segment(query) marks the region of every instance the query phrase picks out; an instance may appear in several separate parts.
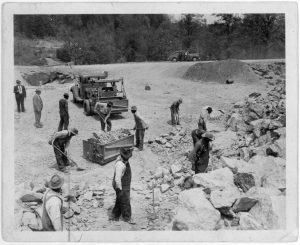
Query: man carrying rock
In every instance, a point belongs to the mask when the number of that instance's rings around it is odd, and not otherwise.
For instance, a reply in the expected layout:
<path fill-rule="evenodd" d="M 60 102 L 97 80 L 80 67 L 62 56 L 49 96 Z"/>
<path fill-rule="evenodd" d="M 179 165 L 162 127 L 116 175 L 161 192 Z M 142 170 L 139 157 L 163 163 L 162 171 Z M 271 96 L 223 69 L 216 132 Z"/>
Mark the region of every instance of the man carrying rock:
<path fill-rule="evenodd" d="M 64 182 L 63 178 L 57 175 L 53 175 L 48 184 L 49 189 L 45 192 L 43 199 L 43 204 L 42 209 L 43 207 L 42 220 L 41 218 L 42 222 L 43 231 L 63 231 L 63 219 L 62 212 L 63 202 L 61 194 L 62 190 L 61 188 Z"/>
<path fill-rule="evenodd" d="M 105 128 L 107 124 L 107 130 L 108 132 L 111 131 L 112 125 L 110 118 L 113 104 L 110 100 L 108 103 L 103 103 L 97 102 L 95 106 L 95 111 L 99 114 L 101 126 L 101 130 L 105 132 Z"/>
<path fill-rule="evenodd" d="M 43 102 L 40 96 L 41 92 L 41 90 L 40 89 L 36 89 L 36 93 L 33 97 L 33 106 L 35 117 L 35 122 L 34 126 L 38 128 L 41 128 L 43 126 L 41 122 L 40 122 L 42 110 L 43 108 Z"/>
<path fill-rule="evenodd" d="M 16 81 L 17 85 L 15 86 L 14 87 L 14 91 L 17 104 L 17 108 L 19 113 L 20 113 L 22 109 L 22 112 L 25 112 L 24 101 L 24 100 L 26 97 L 26 90 L 24 86 L 22 84 L 21 86 L 21 81 L 19 80 Z"/>
<path fill-rule="evenodd" d="M 58 131 L 65 130 L 69 129 L 68 128 L 69 122 L 68 102 L 69 95 L 68 93 L 64 93 L 63 98 L 59 100 L 59 104 L 60 122 L 58 127 Z"/>
<path fill-rule="evenodd" d="M 195 174 L 200 173 L 204 173 L 206 170 L 208 166 L 209 160 L 210 140 L 211 142 L 214 138 L 212 134 L 207 132 L 203 134 L 201 139 L 196 143 L 194 148 L 191 154 L 191 161 L 195 162 L 194 163 L 195 169 Z"/>
<path fill-rule="evenodd" d="M 68 153 L 68 149 L 72 137 L 77 135 L 79 131 L 75 128 L 70 129 L 72 130 L 63 130 L 55 133 L 52 138 L 49 142 L 50 145 L 53 145 L 54 151 L 56 158 L 58 167 L 60 171 L 67 173 L 66 167 L 70 165 L 69 161 L 67 157 Z"/>
<path fill-rule="evenodd" d="M 180 99 L 172 103 L 171 108 L 170 106 L 171 114 L 171 124 L 174 125 L 180 125 L 179 118 L 179 107 L 182 102 L 182 101 L 181 97 Z"/>
<path fill-rule="evenodd" d="M 131 174 L 131 168 L 128 160 L 129 160 L 132 155 L 132 149 L 128 148 L 120 148 L 120 156 L 117 160 L 115 166 L 114 175 L 112 184 L 114 189 L 116 193 L 116 198 L 115 205 L 112 211 L 112 219 L 117 220 L 122 216 L 125 222 L 133 223 L 131 219 L 131 211 L 130 196 Z"/>
<path fill-rule="evenodd" d="M 144 142 L 144 138 L 145 130 L 149 129 L 148 128 L 148 126 L 143 119 L 137 112 L 137 108 L 136 106 L 132 106 L 131 109 L 131 111 L 133 114 L 135 122 L 135 126 L 134 126 L 133 130 L 136 130 L 135 134 L 136 136 L 136 143 L 135 147 L 137 147 L 141 152 L 143 149 Z"/>

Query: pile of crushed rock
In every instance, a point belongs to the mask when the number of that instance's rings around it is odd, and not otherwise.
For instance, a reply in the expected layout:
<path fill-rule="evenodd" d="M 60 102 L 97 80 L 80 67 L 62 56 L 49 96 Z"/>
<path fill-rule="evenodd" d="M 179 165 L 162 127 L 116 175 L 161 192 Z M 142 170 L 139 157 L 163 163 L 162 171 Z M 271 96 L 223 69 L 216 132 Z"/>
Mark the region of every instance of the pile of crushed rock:
<path fill-rule="evenodd" d="M 253 93 L 246 97 L 244 101 L 237 102 L 229 112 L 226 123 L 227 128 L 229 128 L 233 131 L 238 132 L 238 139 L 233 146 L 233 147 L 241 158 L 247 161 L 253 156 L 258 155 L 280 157 L 286 158 L 285 157 L 286 105 L 286 101 L 285 80 L 279 79 L 275 85 L 265 95 L 258 93 Z"/>
<path fill-rule="evenodd" d="M 95 133 L 93 133 L 94 138 L 97 142 L 103 145 L 103 144 L 107 144 L 118 140 L 127 137 L 131 135 L 131 134 L 130 130 L 121 128 L 122 129 L 118 129 L 111 131 L 99 134 Z"/>
<path fill-rule="evenodd" d="M 56 82 L 60 84 L 68 83 L 72 83 L 78 81 L 78 76 L 76 76 L 72 73 L 68 73 L 66 74 L 58 71 L 48 72 L 33 72 L 35 71 L 32 72 L 23 74 L 22 76 L 23 78 L 29 85 L 34 86 L 40 86 L 49 83 Z"/>
<path fill-rule="evenodd" d="M 253 71 L 249 65 L 241 61 L 234 59 L 227 59 L 229 60 L 216 61 L 204 63 L 198 63 L 190 67 L 184 74 L 183 78 L 193 80 L 209 82 L 215 82 L 226 83 L 226 80 L 232 80 L 236 83 L 242 83 L 257 82 L 259 79 L 257 75 Z"/>

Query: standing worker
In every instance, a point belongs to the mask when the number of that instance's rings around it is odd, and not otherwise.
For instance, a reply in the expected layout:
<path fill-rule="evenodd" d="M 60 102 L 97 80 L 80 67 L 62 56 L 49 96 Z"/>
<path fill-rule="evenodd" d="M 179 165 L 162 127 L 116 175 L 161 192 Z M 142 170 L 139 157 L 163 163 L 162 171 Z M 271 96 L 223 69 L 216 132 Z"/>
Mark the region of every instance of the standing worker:
<path fill-rule="evenodd" d="M 131 219 L 131 211 L 130 196 L 131 174 L 131 168 L 128 160 L 132 155 L 132 149 L 128 148 L 123 148 L 123 146 L 120 150 L 120 158 L 117 159 L 115 166 L 114 175 L 112 184 L 114 189 L 116 193 L 116 200 L 115 205 L 112 211 L 112 217 L 114 220 L 118 219 L 122 215 L 125 222 L 134 223 Z"/>
<path fill-rule="evenodd" d="M 15 87 L 14 85 L 14 90 L 17 106 L 18 112 L 20 113 L 22 109 L 22 112 L 25 112 L 24 101 L 24 100 L 26 97 L 26 90 L 24 86 L 22 85 L 20 80 L 16 80 L 17 85 Z"/>
<path fill-rule="evenodd" d="M 171 108 L 170 106 L 171 114 L 171 121 L 172 125 L 180 125 L 179 118 L 179 107 L 182 102 L 182 101 L 181 97 L 180 99 L 172 103 Z"/>
<path fill-rule="evenodd" d="M 207 132 L 203 134 L 201 139 L 196 143 L 191 155 L 192 157 L 192 159 L 190 159 L 194 162 L 195 170 L 195 174 L 200 173 L 204 173 L 206 170 L 208 166 L 209 160 L 210 140 L 211 142 L 214 138 L 212 134 Z"/>
<path fill-rule="evenodd" d="M 78 130 L 75 128 L 70 129 L 72 130 L 63 130 L 55 133 L 52 138 L 49 142 L 50 145 L 53 145 L 54 151 L 56 158 L 57 164 L 60 171 L 67 173 L 66 168 L 66 167 L 70 165 L 69 161 L 67 157 L 68 153 L 68 149 L 72 137 L 78 134 Z"/>
<path fill-rule="evenodd" d="M 43 231 L 63 231 L 63 218 L 62 214 L 63 202 L 61 194 L 62 190 L 61 188 L 64 182 L 63 178 L 57 175 L 54 175 L 48 183 L 48 185 L 49 189 L 45 192 L 43 199 L 43 204 L 42 223 Z"/>
<path fill-rule="evenodd" d="M 33 97 L 33 106 L 35 117 L 35 122 L 34 126 L 38 128 L 41 128 L 43 126 L 41 122 L 40 122 L 42 110 L 43 108 L 43 102 L 40 96 L 41 92 L 41 90 L 40 89 L 36 89 L 36 93 Z"/>
<path fill-rule="evenodd" d="M 58 127 L 58 131 L 65 130 L 69 129 L 68 128 L 69 122 L 68 102 L 69 95 L 68 93 L 64 93 L 63 98 L 59 100 L 59 104 L 60 122 Z"/>
<path fill-rule="evenodd" d="M 137 147 L 141 152 L 143 149 L 144 142 L 144 138 L 145 130 L 147 130 L 149 128 L 148 126 L 143 119 L 137 112 L 137 108 L 136 106 L 132 106 L 131 109 L 131 111 L 133 114 L 135 122 L 135 126 L 134 126 L 133 130 L 136 130 L 136 134 L 135 132 L 136 138 L 136 142 L 135 147 Z"/>
<path fill-rule="evenodd" d="M 95 111 L 99 114 L 101 126 L 101 130 L 105 132 L 105 128 L 107 124 L 107 130 L 108 132 L 111 131 L 112 125 L 110 118 L 113 104 L 110 100 L 108 103 L 103 103 L 97 102 L 95 105 Z"/>
<path fill-rule="evenodd" d="M 195 146 L 196 143 L 202 138 L 202 134 L 203 134 L 207 131 L 206 124 L 206 120 L 205 122 L 203 115 L 202 117 L 201 113 L 198 121 L 198 128 L 192 131 L 191 135 L 193 140 L 193 145 Z"/>
<path fill-rule="evenodd" d="M 210 118 L 210 114 L 211 114 L 213 110 L 212 111 L 212 107 L 208 106 L 204 106 L 201 110 L 200 115 L 200 117 L 202 117 L 206 123 Z"/>

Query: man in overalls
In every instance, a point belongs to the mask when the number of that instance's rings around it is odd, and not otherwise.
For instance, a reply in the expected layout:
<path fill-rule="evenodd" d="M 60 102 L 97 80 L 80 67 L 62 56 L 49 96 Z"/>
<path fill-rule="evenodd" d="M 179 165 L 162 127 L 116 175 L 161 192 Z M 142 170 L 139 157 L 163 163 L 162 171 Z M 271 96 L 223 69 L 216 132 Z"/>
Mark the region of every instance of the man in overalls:
<path fill-rule="evenodd" d="M 115 166 L 114 175 L 112 184 L 114 189 L 116 193 L 116 200 L 115 205 L 112 211 L 112 219 L 118 220 L 121 214 L 125 222 L 134 223 L 131 219 L 131 211 L 130 196 L 131 174 L 131 169 L 130 165 L 128 161 L 132 154 L 132 149 L 128 148 L 120 148 L 120 156 L 117 160 Z"/>
<path fill-rule="evenodd" d="M 54 151 L 56 157 L 57 163 L 59 170 L 63 172 L 67 172 L 65 167 L 70 165 L 69 161 L 67 157 L 68 152 L 68 148 L 70 144 L 70 141 L 72 137 L 78 134 L 78 130 L 75 128 L 70 129 L 72 130 L 65 130 L 57 132 L 53 135 L 52 140 L 48 143 L 52 145 L 53 145 Z"/>
<path fill-rule="evenodd" d="M 62 212 L 63 202 L 61 194 L 60 196 L 61 190 L 61 188 L 64 182 L 63 178 L 57 175 L 54 175 L 48 183 L 48 185 L 49 189 L 45 192 L 43 199 L 43 207 L 42 221 L 43 231 L 62 231 L 63 229 L 63 217 Z"/>

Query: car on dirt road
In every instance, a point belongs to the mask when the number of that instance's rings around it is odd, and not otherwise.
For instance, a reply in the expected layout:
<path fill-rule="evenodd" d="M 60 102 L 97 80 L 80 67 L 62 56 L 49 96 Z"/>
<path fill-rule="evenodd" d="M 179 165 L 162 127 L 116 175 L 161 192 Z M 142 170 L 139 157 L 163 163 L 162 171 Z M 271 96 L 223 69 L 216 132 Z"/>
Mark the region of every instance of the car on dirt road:
<path fill-rule="evenodd" d="M 107 79 L 108 73 L 104 72 L 103 74 L 95 75 L 92 76 L 88 75 L 80 75 L 77 83 L 71 87 L 71 91 L 73 95 L 73 103 L 83 103 L 84 113 L 89 116 L 89 115 L 96 114 L 95 109 L 95 104 L 98 102 L 108 103 L 106 102 L 110 101 L 113 103 L 112 114 L 116 114 L 128 111 L 128 101 L 125 90 L 123 78 L 115 79 Z"/>
<path fill-rule="evenodd" d="M 192 52 L 185 50 L 181 50 L 171 53 L 168 57 L 168 61 L 174 61 L 172 62 L 181 61 L 199 61 L 200 59 L 200 54 L 196 52 Z"/>

